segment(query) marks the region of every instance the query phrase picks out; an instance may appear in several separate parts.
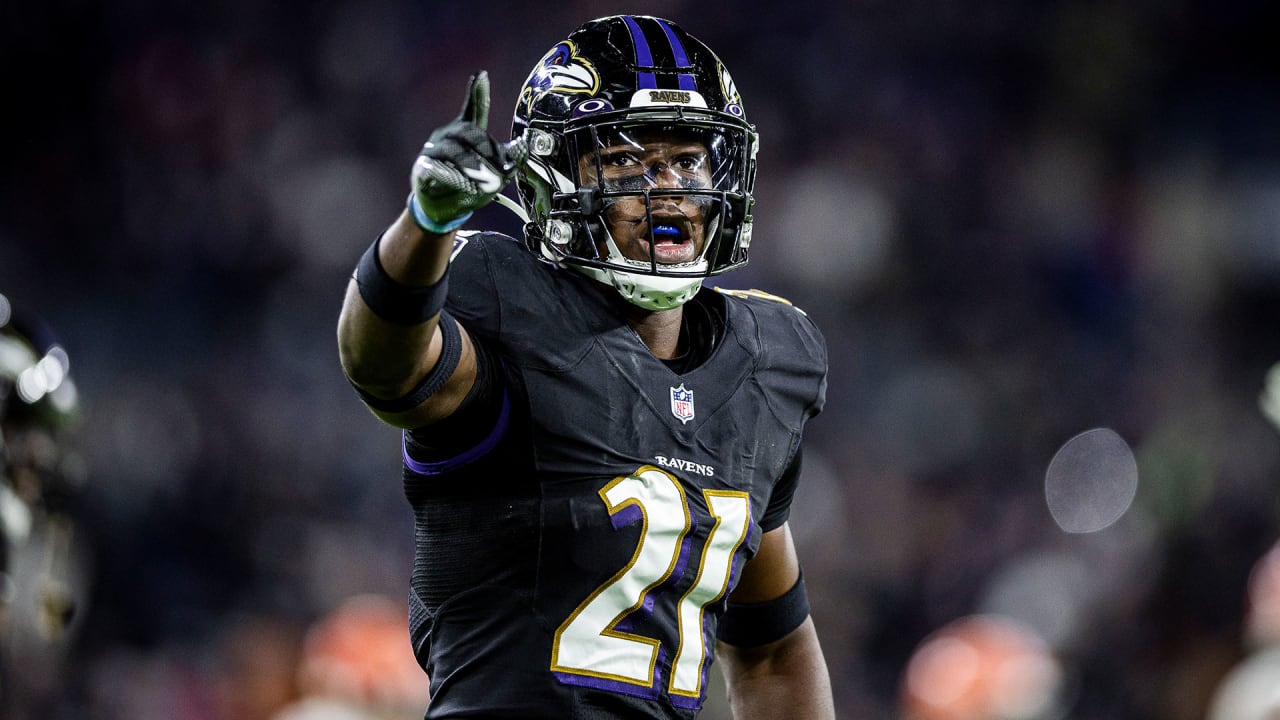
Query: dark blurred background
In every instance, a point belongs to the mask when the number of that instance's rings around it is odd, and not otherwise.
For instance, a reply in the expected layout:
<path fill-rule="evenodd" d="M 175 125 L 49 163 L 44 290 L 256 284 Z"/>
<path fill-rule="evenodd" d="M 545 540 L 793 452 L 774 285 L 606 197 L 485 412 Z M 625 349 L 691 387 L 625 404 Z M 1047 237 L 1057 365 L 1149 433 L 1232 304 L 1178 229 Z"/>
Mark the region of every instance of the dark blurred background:
<path fill-rule="evenodd" d="M 1280 90 L 1273 64 L 1276 25 L 1256 2 L 735 2 L 646 2 L 640 11 L 672 17 L 716 50 L 731 70 L 762 140 L 752 265 L 715 283 L 785 295 L 818 320 L 832 349 L 828 408 L 809 428 L 805 475 L 792 519 L 843 718 L 1158 720 L 1261 720 L 1242 678 L 1280 641 L 1257 568 L 1280 536 L 1280 433 L 1259 407 L 1267 370 L 1280 359 Z M 610 2 L 504 3 L 379 0 L 193 3 L 50 1 L 6 4 L 0 12 L 4 155 L 0 187 L 0 292 L 49 321 L 67 349 L 83 407 L 75 444 L 87 470 L 77 535 L 82 608 L 68 637 L 50 646 L 12 642 L 3 711 L 12 718 L 268 718 L 300 692 L 295 680 L 305 629 L 353 595 L 405 596 L 412 551 L 411 522 L 398 477 L 398 434 L 366 413 L 339 370 L 333 333 L 346 281 L 359 254 L 403 206 L 411 160 L 431 129 L 456 115 L 469 73 L 484 67 L 493 79 L 492 129 L 505 137 L 517 89 L 540 56 L 584 19 L 637 7 Z M 1045 499 L 1057 450 L 1091 428 L 1110 428 L 1125 442 L 1098 473 L 1059 477 L 1076 511 L 1110 516 L 1092 532 L 1068 532 Z M 513 217 L 493 206 L 470 223 L 519 232 Z M 1136 496 L 1129 505 L 1123 472 L 1126 459 L 1138 467 Z M 1280 688 L 1275 662 L 1260 688 Z M 718 696 L 706 714 L 724 717 Z"/>

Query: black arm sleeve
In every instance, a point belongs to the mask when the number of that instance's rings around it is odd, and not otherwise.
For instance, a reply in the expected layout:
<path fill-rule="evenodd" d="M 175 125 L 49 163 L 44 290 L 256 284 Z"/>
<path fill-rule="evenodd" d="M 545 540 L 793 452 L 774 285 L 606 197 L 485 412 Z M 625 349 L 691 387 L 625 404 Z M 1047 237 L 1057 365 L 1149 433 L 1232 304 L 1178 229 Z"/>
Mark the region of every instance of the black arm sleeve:
<path fill-rule="evenodd" d="M 496 353 L 483 342 L 473 339 L 478 374 L 473 386 L 453 414 L 439 422 L 405 432 L 405 449 L 413 459 L 425 463 L 435 463 L 447 460 L 478 446 L 487 439 L 501 417 L 505 387 L 501 362 Z"/>
<path fill-rule="evenodd" d="M 440 311 L 439 326 L 441 331 L 442 343 L 441 355 L 435 365 L 422 379 L 417 385 L 402 397 L 391 399 L 384 399 L 370 394 L 352 383 L 356 391 L 367 405 L 374 410 L 396 413 L 405 412 L 415 408 L 440 390 L 456 370 L 461 356 L 462 341 L 460 332 L 454 319 L 447 311 Z"/>

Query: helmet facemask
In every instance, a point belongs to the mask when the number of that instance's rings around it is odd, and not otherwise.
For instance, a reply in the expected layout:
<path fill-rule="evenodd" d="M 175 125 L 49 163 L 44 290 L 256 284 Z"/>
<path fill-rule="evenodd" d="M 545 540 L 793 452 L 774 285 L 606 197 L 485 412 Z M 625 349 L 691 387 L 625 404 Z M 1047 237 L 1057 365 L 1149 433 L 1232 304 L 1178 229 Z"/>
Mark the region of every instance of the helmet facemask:
<path fill-rule="evenodd" d="M 695 295 L 704 278 L 733 270 L 746 262 L 751 230 L 751 194 L 755 165 L 756 137 L 751 127 L 737 118 L 721 119 L 714 113 L 675 109 L 600 113 L 553 130 L 536 125 L 530 129 L 532 153 L 523 182 L 534 188 L 529 241 L 544 258 L 576 268 L 588 276 L 613 286 L 630 302 L 651 311 L 679 306 Z"/>

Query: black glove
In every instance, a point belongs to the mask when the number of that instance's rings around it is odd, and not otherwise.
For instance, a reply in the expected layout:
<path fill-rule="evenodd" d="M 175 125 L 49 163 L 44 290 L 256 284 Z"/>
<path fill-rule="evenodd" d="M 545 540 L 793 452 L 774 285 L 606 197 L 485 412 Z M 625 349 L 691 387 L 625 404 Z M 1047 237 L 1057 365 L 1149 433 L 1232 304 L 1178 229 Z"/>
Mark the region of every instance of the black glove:
<path fill-rule="evenodd" d="M 433 132 L 413 165 L 411 179 L 410 209 L 419 225 L 428 231 L 441 234 L 454 230 L 469 218 L 474 210 L 488 204 L 512 178 L 527 156 L 527 146 L 522 136 L 505 143 L 496 142 L 486 131 L 490 102 L 489 79 L 484 70 L 470 78 L 467 99 L 458 118 Z"/>

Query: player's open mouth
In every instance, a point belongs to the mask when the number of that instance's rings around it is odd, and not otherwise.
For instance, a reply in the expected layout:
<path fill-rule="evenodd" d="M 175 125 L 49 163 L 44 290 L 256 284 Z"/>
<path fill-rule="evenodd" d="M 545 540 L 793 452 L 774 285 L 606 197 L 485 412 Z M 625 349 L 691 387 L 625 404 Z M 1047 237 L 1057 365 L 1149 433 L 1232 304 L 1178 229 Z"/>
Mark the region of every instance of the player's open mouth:
<path fill-rule="evenodd" d="M 690 241 L 686 223 L 666 222 L 655 220 L 652 231 L 654 257 L 659 263 L 668 264 L 689 262 L 695 259 L 696 251 L 695 244 Z"/>

